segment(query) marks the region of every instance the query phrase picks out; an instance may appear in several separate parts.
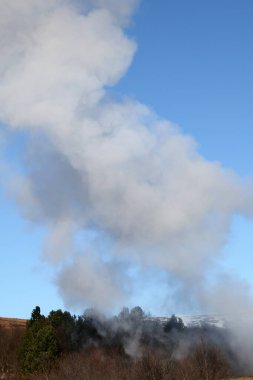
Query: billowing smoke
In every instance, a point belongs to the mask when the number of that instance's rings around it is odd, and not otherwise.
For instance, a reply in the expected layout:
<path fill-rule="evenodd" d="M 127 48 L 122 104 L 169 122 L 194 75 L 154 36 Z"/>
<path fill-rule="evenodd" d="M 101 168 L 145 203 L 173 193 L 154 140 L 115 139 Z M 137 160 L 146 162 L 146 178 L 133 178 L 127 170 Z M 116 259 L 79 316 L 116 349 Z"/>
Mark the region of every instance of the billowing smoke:
<path fill-rule="evenodd" d="M 132 0 L 2 0 L 0 16 L 0 120 L 13 131 L 27 131 L 26 156 L 26 174 L 10 179 L 9 189 L 27 218 L 47 226 L 48 232 L 44 247 L 44 259 L 56 266 L 57 277 L 56 282 L 60 292 L 67 304 L 73 307 L 93 306 L 107 308 L 127 302 L 142 277 L 149 273 L 162 273 L 178 284 L 182 295 L 190 294 L 194 301 L 204 305 L 202 290 L 207 269 L 216 262 L 227 235 L 234 214 L 249 215 L 253 209 L 253 193 L 249 185 L 245 183 L 233 172 L 225 169 L 217 162 L 208 162 L 199 154 L 194 139 L 184 134 L 170 122 L 160 119 L 144 105 L 127 98 L 115 100 L 108 89 L 117 83 L 130 65 L 136 50 L 136 44 L 124 30 L 137 3 Z"/>

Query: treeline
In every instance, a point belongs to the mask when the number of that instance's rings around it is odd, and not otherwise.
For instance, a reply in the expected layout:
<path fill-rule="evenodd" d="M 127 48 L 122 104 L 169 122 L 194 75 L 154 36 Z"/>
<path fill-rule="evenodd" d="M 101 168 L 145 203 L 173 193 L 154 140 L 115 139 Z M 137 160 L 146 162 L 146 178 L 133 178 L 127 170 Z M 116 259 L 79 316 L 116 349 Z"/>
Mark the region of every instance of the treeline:
<path fill-rule="evenodd" d="M 130 310 L 124 307 L 118 316 L 108 318 L 89 309 L 81 316 L 76 316 L 61 310 L 51 311 L 47 317 L 41 314 L 41 309 L 37 306 L 32 312 L 31 317 L 27 324 L 25 332 L 0 330 L 0 378 L 12 379 L 89 380 L 143 380 L 215 380 L 228 378 L 229 375 L 241 372 L 240 364 L 230 346 L 226 331 L 215 327 L 205 326 L 198 328 L 187 328 L 181 319 L 172 315 L 165 324 L 155 318 L 149 318 L 139 306 Z"/>

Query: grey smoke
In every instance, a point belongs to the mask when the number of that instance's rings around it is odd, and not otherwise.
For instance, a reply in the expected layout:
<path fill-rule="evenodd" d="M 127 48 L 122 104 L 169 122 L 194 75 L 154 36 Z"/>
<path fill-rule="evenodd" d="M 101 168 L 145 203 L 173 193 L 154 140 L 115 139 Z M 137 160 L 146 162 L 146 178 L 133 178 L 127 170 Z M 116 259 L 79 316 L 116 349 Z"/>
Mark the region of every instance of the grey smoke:
<path fill-rule="evenodd" d="M 43 258 L 56 265 L 57 285 L 66 303 L 74 307 L 90 304 L 107 308 L 126 301 L 134 290 L 133 268 L 138 266 L 140 275 L 152 269 L 164 271 L 181 284 L 182 294 L 191 292 L 195 303 L 203 304 L 200 288 L 205 281 L 206 270 L 216 263 L 225 240 L 234 214 L 251 215 L 253 207 L 252 188 L 232 171 L 225 169 L 217 162 L 208 162 L 199 153 L 193 137 L 185 135 L 173 124 L 156 116 L 148 107 L 130 99 L 114 100 L 107 93 L 107 88 L 116 84 L 125 73 L 132 61 L 137 44 L 123 31 L 137 3 L 131 0 L 122 2 L 111 0 L 82 1 L 54 0 L 2 0 L 0 7 L 0 55 L 0 120 L 13 130 L 29 132 L 30 138 L 26 157 L 27 175 L 14 177 L 8 187 L 26 217 L 48 227 Z M 96 235 L 81 247 L 77 242 L 77 236 L 88 236 L 93 230 Z"/>

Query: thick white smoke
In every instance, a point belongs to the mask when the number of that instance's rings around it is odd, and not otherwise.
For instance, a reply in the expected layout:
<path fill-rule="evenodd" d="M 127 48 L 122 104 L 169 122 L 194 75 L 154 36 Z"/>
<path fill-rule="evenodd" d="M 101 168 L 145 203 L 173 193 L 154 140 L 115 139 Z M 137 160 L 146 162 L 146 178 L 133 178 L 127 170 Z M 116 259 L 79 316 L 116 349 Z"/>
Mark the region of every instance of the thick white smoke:
<path fill-rule="evenodd" d="M 9 128 L 27 130 L 30 136 L 27 154 L 28 173 L 24 178 L 17 177 L 12 182 L 12 191 L 25 216 L 48 227 L 48 235 L 45 243 L 44 258 L 57 265 L 57 283 L 66 302 L 73 306 L 93 305 L 105 308 L 124 302 L 133 289 L 130 284 L 134 266 L 145 272 L 150 268 L 165 271 L 184 284 L 197 296 L 196 281 L 203 281 L 205 271 L 216 259 L 228 233 L 232 216 L 237 213 L 248 214 L 253 208 L 252 191 L 233 172 L 223 169 L 219 163 L 208 162 L 198 153 L 195 141 L 169 122 L 158 118 L 144 105 L 128 99 L 115 102 L 107 92 L 107 88 L 117 83 L 130 65 L 137 45 L 124 33 L 124 28 L 136 4 L 133 0 L 124 1 L 110 0 L 79 1 L 61 0 L 2 0 L 0 6 L 0 118 Z"/>

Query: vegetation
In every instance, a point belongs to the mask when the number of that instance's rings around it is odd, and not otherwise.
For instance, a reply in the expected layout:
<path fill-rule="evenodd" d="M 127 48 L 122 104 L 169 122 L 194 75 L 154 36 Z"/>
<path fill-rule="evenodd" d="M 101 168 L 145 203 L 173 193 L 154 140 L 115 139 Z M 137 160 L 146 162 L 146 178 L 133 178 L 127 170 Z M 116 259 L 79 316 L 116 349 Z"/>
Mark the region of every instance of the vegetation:
<path fill-rule="evenodd" d="M 48 318 L 46 318 L 40 314 L 40 308 L 36 307 L 33 311 L 30 321 L 28 322 L 27 329 L 23 338 L 20 349 L 19 354 L 20 363 L 22 371 L 28 373 L 32 373 L 50 370 L 54 363 L 58 355 L 59 350 L 57 337 L 56 332 L 53 326 L 50 322 Z"/>
<path fill-rule="evenodd" d="M 123 308 L 119 315 L 111 318 L 107 318 L 88 309 L 82 316 L 75 316 L 66 311 L 59 310 L 51 311 L 47 317 L 42 314 L 38 306 L 33 310 L 24 332 L 20 330 L 0 330 L 0 379 L 10 379 L 87 380 L 143 380 L 215 380 L 226 379 L 232 374 L 240 373 L 241 369 L 235 355 L 228 342 L 225 330 L 207 326 L 200 328 L 189 328 L 185 327 L 182 320 L 174 315 L 164 324 L 154 318 L 148 318 L 141 308 L 137 306 L 131 310 Z"/>

